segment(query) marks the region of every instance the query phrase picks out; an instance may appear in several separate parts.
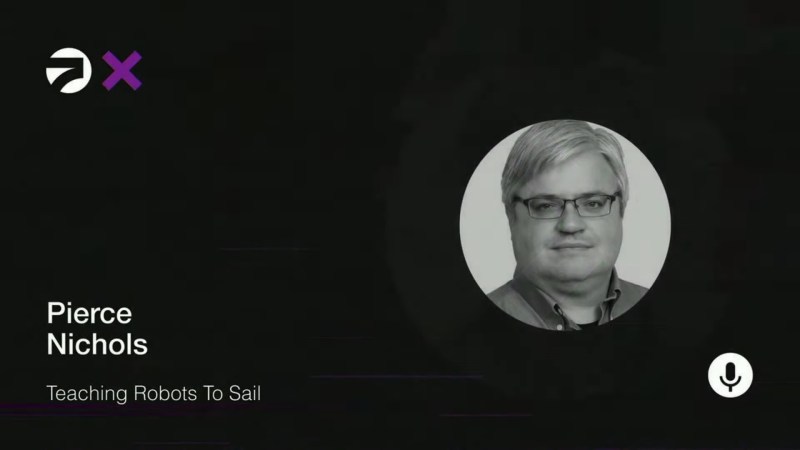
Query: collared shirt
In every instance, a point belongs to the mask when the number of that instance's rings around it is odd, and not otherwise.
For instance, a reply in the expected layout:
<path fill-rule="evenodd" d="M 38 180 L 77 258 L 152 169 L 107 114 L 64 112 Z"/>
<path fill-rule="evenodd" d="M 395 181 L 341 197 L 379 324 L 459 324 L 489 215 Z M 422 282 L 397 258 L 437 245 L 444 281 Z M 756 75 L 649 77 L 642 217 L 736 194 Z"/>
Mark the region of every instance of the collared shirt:
<path fill-rule="evenodd" d="M 553 298 L 533 284 L 516 271 L 513 279 L 487 295 L 491 300 L 506 313 L 519 320 L 535 327 L 553 330 L 580 330 L 581 327 L 564 314 L 561 308 Z M 602 325 L 622 315 L 637 303 L 647 292 L 646 288 L 623 280 L 618 277 L 615 269 L 613 269 L 605 301 L 600 305 L 601 315 L 598 324 Z"/>

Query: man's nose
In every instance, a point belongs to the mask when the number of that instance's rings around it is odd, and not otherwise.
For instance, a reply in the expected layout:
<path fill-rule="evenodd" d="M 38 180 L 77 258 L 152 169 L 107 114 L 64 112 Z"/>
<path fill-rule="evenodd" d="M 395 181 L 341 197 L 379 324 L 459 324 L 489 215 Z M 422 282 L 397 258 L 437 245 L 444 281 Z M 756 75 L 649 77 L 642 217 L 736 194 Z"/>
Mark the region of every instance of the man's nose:
<path fill-rule="evenodd" d="M 582 217 L 578 213 L 576 206 L 573 202 L 567 202 L 564 207 L 564 210 L 560 218 L 558 219 L 557 226 L 558 231 L 570 234 L 579 232 L 586 228 L 586 224 Z"/>

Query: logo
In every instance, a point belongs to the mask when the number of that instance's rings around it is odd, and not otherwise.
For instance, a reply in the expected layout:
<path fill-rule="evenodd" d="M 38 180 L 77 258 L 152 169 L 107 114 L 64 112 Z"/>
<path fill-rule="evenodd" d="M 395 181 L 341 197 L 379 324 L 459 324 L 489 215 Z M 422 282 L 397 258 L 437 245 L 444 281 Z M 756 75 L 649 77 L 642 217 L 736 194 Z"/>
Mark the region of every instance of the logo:
<path fill-rule="evenodd" d="M 740 355 L 735 353 L 725 353 L 714 359 L 709 368 L 708 373 L 708 380 L 711 387 L 718 395 L 728 398 L 734 398 L 743 395 L 751 386 L 753 379 L 753 370 L 747 359 Z"/>
<path fill-rule="evenodd" d="M 111 90 L 120 80 L 124 80 L 133 90 L 137 90 L 142 84 L 131 72 L 132 67 L 141 60 L 141 56 L 137 51 L 133 51 L 125 60 L 124 62 L 120 62 L 112 52 L 108 51 L 103 56 L 103 60 L 114 70 L 111 75 L 104 80 L 102 84 L 107 90 Z"/>
<path fill-rule="evenodd" d="M 51 55 L 49 65 L 46 69 L 46 75 L 49 82 L 52 85 L 62 93 L 71 94 L 79 91 L 86 87 L 91 77 L 91 64 L 87 56 L 82 52 L 74 48 L 62 48 Z"/>

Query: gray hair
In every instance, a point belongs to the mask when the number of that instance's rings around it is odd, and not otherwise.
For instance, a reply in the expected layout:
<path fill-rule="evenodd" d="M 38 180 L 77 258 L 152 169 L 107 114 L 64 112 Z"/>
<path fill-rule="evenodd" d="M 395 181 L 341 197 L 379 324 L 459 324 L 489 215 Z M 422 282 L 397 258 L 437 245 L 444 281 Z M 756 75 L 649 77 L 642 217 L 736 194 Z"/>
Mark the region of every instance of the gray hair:
<path fill-rule="evenodd" d="M 588 151 L 595 151 L 601 154 L 608 162 L 617 179 L 618 189 L 621 193 L 620 212 L 622 216 L 629 196 L 629 185 L 624 163 L 624 158 L 621 146 L 617 139 L 606 130 L 589 126 L 586 122 L 574 120 L 553 120 L 534 124 L 517 139 L 510 152 L 501 178 L 502 199 L 509 217 L 513 217 L 513 205 L 516 192 L 533 177 L 549 167 L 561 163 L 578 154 Z"/>

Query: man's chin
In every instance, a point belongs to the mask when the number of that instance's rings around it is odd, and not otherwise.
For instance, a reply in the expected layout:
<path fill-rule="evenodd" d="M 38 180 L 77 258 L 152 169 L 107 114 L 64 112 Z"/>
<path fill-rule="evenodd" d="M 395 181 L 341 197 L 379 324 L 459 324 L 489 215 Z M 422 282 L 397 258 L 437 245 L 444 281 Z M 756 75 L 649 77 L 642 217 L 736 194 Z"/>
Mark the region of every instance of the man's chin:
<path fill-rule="evenodd" d="M 592 275 L 585 272 L 574 272 L 572 273 L 562 273 L 554 274 L 554 276 L 550 277 L 553 281 L 564 283 L 574 283 L 586 281 Z"/>
<path fill-rule="evenodd" d="M 582 282 L 598 274 L 598 267 L 590 264 L 570 264 L 555 268 L 549 272 L 549 278 L 555 281 L 567 283 L 568 282 Z"/>

